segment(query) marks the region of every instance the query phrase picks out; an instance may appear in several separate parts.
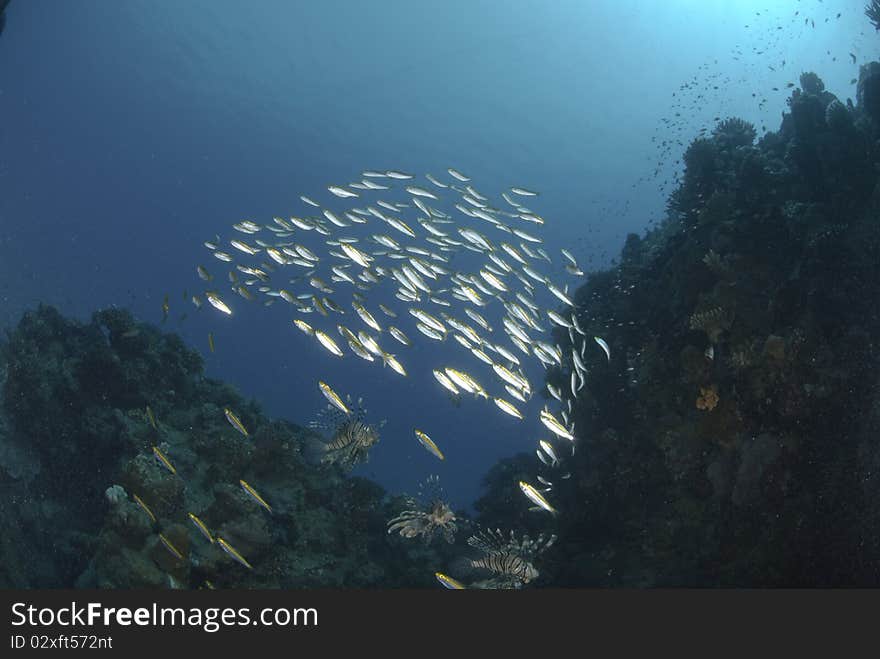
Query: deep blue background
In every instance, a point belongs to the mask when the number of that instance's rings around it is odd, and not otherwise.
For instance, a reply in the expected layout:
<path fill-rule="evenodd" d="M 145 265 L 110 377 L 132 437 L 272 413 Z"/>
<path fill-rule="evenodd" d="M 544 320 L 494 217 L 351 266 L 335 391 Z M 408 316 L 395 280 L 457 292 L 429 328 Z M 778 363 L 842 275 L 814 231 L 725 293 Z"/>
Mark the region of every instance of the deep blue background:
<path fill-rule="evenodd" d="M 479 400 L 453 409 L 430 375 L 430 368 L 450 361 L 445 347 L 426 344 L 418 356 L 397 351 L 413 375 L 403 379 L 351 357 L 335 361 L 290 326 L 290 312 L 238 303 L 231 319 L 205 308 L 198 314 L 181 296 L 201 289 L 194 265 L 209 262 L 201 243 L 246 217 L 260 222 L 305 211 L 298 195 L 317 196 L 329 184 L 356 180 L 362 168 L 396 169 L 439 174 L 451 166 L 471 174 L 479 190 L 521 185 L 543 193 L 531 206 L 549 220 L 543 234 L 552 253 L 567 245 L 589 269 L 608 265 L 628 232 L 640 232 L 660 217 L 682 147 L 717 116 L 735 115 L 776 128 L 790 82 L 803 70 L 816 70 L 840 98 L 854 94 L 852 52 L 860 63 L 877 56 L 877 41 L 857 2 L 769 2 L 578 0 L 412 2 L 408 0 L 302 2 L 209 0 L 12 0 L 0 46 L 0 323 L 12 327 L 25 309 L 43 301 L 81 319 L 105 305 L 129 306 L 139 318 L 159 323 L 163 296 L 171 296 L 171 316 L 167 325 L 205 353 L 209 375 L 226 379 L 261 402 L 267 412 L 305 424 L 324 403 L 315 380 L 328 380 L 342 393 L 363 394 L 373 419 L 389 419 L 369 464 L 358 470 L 395 491 L 411 491 L 430 473 L 438 473 L 456 503 L 468 504 L 478 495 L 480 477 L 497 458 L 532 448 L 545 431 L 536 419 L 540 398 L 528 408 L 529 420 L 521 424 Z M 413 426 L 427 430 L 448 456 L 442 464 L 423 450 L 412 437 Z M 214 332 L 218 352 L 207 353 L 207 332 Z"/>

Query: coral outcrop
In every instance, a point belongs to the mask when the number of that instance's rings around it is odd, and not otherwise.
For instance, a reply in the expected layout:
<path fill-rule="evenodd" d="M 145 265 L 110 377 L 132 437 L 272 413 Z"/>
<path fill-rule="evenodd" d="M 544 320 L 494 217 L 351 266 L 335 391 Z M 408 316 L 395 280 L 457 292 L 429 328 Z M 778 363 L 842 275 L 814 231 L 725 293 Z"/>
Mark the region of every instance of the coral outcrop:
<path fill-rule="evenodd" d="M 288 422 L 267 419 L 254 404 L 223 383 L 204 377 L 201 357 L 177 337 L 136 321 L 123 309 L 97 311 L 87 324 L 66 319 L 49 306 L 26 313 L 0 350 L 5 378 L 0 426 L 0 488 L 4 495 L 0 515 L 4 531 L 0 538 L 0 585 L 7 587 L 193 588 L 206 587 L 383 587 L 433 585 L 433 572 L 453 559 L 455 548 L 409 547 L 386 537 L 386 522 L 401 510 L 375 483 L 346 475 L 337 465 L 309 465 L 302 453 L 313 432 Z M 233 408 L 251 433 L 245 439 L 224 417 L 224 409 Z M 221 537 L 253 566 L 250 570 L 222 550 L 216 538 Z M 262 508 L 241 486 L 243 479 L 271 504 L 272 513 Z M 156 459 L 153 448 L 168 459 L 173 471 Z M 191 514 L 207 527 L 208 536 L 197 526 Z"/>
<path fill-rule="evenodd" d="M 801 89 L 794 89 L 780 128 L 754 141 L 753 130 L 744 122 L 728 120 L 686 149 L 684 178 L 670 199 L 666 221 L 643 237 L 629 236 L 618 266 L 592 275 L 575 294 L 579 322 L 588 336 L 603 335 L 627 354 L 627 371 L 588 349 L 585 359 L 590 381 L 573 403 L 571 418 L 578 430 L 577 452 L 564 463 L 571 479 L 554 480 L 553 503 L 562 511 L 556 521 L 539 520 L 559 535 L 555 551 L 545 557 L 549 586 L 880 586 L 880 436 L 877 432 L 880 406 L 880 312 L 880 143 L 878 139 L 879 63 L 862 66 L 857 104 L 840 102 L 812 72 L 801 76 Z M 519 462 L 507 461 L 505 479 L 495 479 L 477 507 L 491 524 L 514 526 L 527 521 L 504 509 Z M 555 335 L 565 353 L 572 348 L 567 331 Z"/>

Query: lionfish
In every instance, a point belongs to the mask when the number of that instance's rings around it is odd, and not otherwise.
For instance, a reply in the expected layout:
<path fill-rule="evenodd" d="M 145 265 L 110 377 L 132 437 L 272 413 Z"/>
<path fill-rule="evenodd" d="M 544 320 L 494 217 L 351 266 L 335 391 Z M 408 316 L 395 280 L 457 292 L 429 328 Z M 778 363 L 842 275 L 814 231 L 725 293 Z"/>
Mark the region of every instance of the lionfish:
<path fill-rule="evenodd" d="M 309 423 L 309 427 L 325 435 L 320 438 L 313 438 L 307 445 L 308 457 L 315 462 L 337 464 L 345 469 L 352 469 L 357 463 L 368 461 L 370 448 L 379 441 L 379 430 L 385 423 L 384 419 L 376 428 L 364 421 L 367 411 L 363 406 L 363 399 L 359 398 L 355 407 L 350 397 L 346 396 L 347 407 L 352 410 L 350 414 L 346 414 L 332 405 L 328 405 L 318 413 L 317 419 Z"/>
<path fill-rule="evenodd" d="M 409 508 L 388 521 L 388 533 L 398 532 L 402 537 L 411 538 L 421 536 L 425 545 L 430 544 L 435 535 L 441 535 L 446 542 L 450 544 L 454 542 L 454 536 L 457 530 L 456 517 L 452 509 L 445 499 L 445 493 L 439 483 L 439 477 L 435 475 L 427 478 L 424 484 L 420 484 L 420 494 L 418 498 L 407 497 L 407 504 Z"/>
<path fill-rule="evenodd" d="M 556 535 L 551 535 L 545 540 L 543 533 L 533 541 L 526 534 L 521 541 L 517 541 L 512 530 L 507 539 L 499 529 L 479 531 L 468 539 L 468 544 L 483 553 L 482 557 L 475 559 L 464 559 L 465 565 L 471 568 L 486 570 L 492 573 L 491 577 L 474 586 L 489 588 L 519 588 L 539 577 L 539 572 L 532 563 L 533 559 L 551 547 L 556 539 Z"/>

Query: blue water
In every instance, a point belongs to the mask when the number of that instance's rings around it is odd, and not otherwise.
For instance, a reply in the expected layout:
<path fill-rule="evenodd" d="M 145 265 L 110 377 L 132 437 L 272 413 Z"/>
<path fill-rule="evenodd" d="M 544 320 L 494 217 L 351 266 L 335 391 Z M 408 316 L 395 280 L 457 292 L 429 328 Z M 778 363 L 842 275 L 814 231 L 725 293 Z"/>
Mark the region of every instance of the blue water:
<path fill-rule="evenodd" d="M 217 234 L 228 239 L 234 222 L 306 213 L 299 194 L 327 199 L 326 185 L 358 180 L 362 169 L 395 169 L 439 175 L 452 166 L 472 176 L 478 189 L 496 193 L 513 184 L 542 191 L 530 206 L 548 220 L 542 232 L 549 253 L 567 246 L 589 271 L 609 265 L 629 232 L 642 232 L 661 217 L 683 147 L 716 117 L 737 116 L 774 130 L 790 83 L 804 70 L 815 70 L 838 97 L 853 95 L 857 64 L 877 56 L 877 42 L 862 14 L 862 2 L 545 1 L 420 3 L 408 1 L 236 2 L 229 0 L 95 0 L 88 2 L 12 0 L 0 44 L 0 323 L 12 327 L 25 309 L 43 301 L 83 320 L 101 306 L 126 306 L 142 320 L 160 323 L 164 296 L 172 301 L 167 327 L 205 353 L 208 374 L 231 382 L 261 403 L 267 413 L 305 424 L 325 402 L 315 384 L 321 378 L 341 392 L 364 397 L 372 419 L 389 420 L 368 464 L 357 469 L 393 491 L 412 491 L 429 473 L 437 473 L 456 505 L 469 505 L 479 494 L 481 477 L 498 458 L 530 450 L 546 432 L 537 420 L 540 395 L 529 404 L 525 423 L 506 417 L 489 402 L 468 400 L 454 408 L 429 372 L 442 364 L 480 370 L 459 348 L 431 343 L 406 326 L 419 348 L 396 350 L 411 376 L 404 378 L 350 355 L 338 361 L 292 327 L 290 308 L 253 306 L 236 297 L 233 317 L 194 307 L 182 297 L 204 289 L 194 270 L 199 262 L 222 274 L 201 243 Z M 448 456 L 442 464 L 420 447 L 411 434 L 415 426 L 429 433 Z M 207 332 L 215 334 L 216 354 L 207 352 Z M 533 387 L 541 388 L 540 369 L 530 368 Z"/>

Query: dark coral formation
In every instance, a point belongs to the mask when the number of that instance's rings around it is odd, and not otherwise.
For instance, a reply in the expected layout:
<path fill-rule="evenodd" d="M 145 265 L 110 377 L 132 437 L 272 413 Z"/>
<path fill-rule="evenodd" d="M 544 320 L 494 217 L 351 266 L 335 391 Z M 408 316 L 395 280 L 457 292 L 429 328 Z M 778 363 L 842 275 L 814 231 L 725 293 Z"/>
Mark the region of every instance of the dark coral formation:
<path fill-rule="evenodd" d="M 814 74 L 804 74 L 778 130 L 752 144 L 748 124 L 730 121 L 687 149 L 685 178 L 670 200 L 667 221 L 644 237 L 629 236 L 618 267 L 592 276 L 576 295 L 580 323 L 588 336 L 603 335 L 613 348 L 610 364 L 600 350 L 587 350 L 588 385 L 574 403 L 573 416 L 580 438 L 577 453 L 565 462 L 572 479 L 556 481 L 552 498 L 559 509 L 557 550 L 547 555 L 548 586 L 880 585 L 880 344 L 880 223 L 880 125 L 877 121 L 878 65 L 863 66 L 857 106 L 837 100 Z M 507 478 L 495 480 L 477 508 L 510 527 L 527 521 L 503 511 L 512 486 Z M 568 333 L 556 333 L 564 352 L 570 349 Z M 564 386 L 564 374 L 554 373 L 549 381 Z"/>
<path fill-rule="evenodd" d="M 880 30 L 880 0 L 872 0 L 870 4 L 866 5 L 865 9 L 865 13 L 869 20 L 874 26 L 876 30 Z"/>
<path fill-rule="evenodd" d="M 310 466 L 301 454 L 312 432 L 289 423 L 269 420 L 230 387 L 203 376 L 201 357 L 174 336 L 135 321 L 128 312 L 113 308 L 99 312 L 86 324 L 64 319 L 55 309 L 45 306 L 26 314 L 3 346 L 3 414 L 0 418 L 0 520 L 5 531 L 0 537 L 0 586 L 11 587 L 254 587 L 384 587 L 433 585 L 433 571 L 450 563 L 457 549 L 414 546 L 385 534 L 386 521 L 402 510 L 400 500 L 388 501 L 381 487 L 364 479 L 348 477 L 336 466 Z M 193 512 L 213 533 L 226 539 L 254 568 L 249 571 L 203 537 L 188 516 Z M 223 413 L 226 407 L 234 409 L 251 433 L 247 439 L 230 426 Z M 246 494 L 238 481 L 245 480 L 273 506 L 271 515 Z M 153 445 L 169 458 L 177 473 L 173 474 L 153 458 Z M 135 495 L 149 508 L 149 514 L 135 501 Z M 166 542 L 185 558 L 177 558 Z"/>

